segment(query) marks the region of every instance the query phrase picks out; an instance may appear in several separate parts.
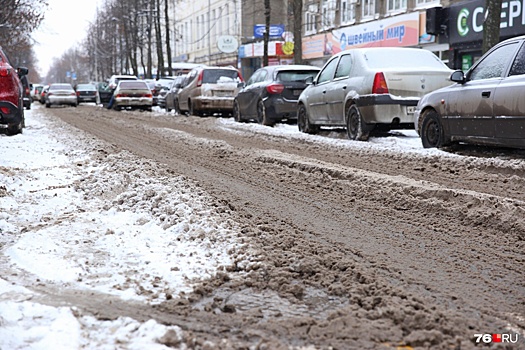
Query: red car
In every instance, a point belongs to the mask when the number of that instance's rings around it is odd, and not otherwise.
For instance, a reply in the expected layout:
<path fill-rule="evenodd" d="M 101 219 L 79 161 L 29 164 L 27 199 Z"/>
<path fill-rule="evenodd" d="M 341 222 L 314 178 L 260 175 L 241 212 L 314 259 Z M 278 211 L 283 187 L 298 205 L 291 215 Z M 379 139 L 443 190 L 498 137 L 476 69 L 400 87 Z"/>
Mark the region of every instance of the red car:
<path fill-rule="evenodd" d="M 15 69 L 11 66 L 7 57 L 0 46 L 0 130 L 5 130 L 7 134 L 12 135 L 20 133 L 25 126 L 24 111 L 24 101 L 23 103 L 24 92 L 20 77 L 28 74 L 28 68 L 22 67 Z"/>

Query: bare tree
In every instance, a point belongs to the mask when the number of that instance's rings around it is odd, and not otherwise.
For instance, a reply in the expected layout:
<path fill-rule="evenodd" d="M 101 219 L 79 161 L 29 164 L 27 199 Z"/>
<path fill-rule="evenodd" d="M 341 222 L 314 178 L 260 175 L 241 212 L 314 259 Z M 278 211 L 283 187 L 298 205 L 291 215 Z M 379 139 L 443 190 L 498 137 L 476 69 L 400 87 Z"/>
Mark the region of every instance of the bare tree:
<path fill-rule="evenodd" d="M 302 35 L 303 13 L 303 0 L 292 0 L 293 22 L 294 23 L 293 27 L 294 45 L 294 64 L 302 64 Z"/>
<path fill-rule="evenodd" d="M 263 56 L 263 66 L 268 66 L 269 61 L 268 58 L 268 48 L 270 32 L 271 16 L 271 11 L 270 0 L 264 0 L 264 6 L 265 12 L 264 10 L 265 22 L 265 29 L 263 37 L 263 43 L 264 47 Z"/>
<path fill-rule="evenodd" d="M 485 5 L 486 10 L 485 17 L 483 32 L 483 37 L 482 52 L 485 53 L 491 48 L 499 42 L 500 36 L 501 9 L 502 5 L 502 0 L 485 0 L 486 6 Z"/>
<path fill-rule="evenodd" d="M 173 74 L 172 63 L 171 40 L 170 35 L 170 30 L 169 9 L 169 0 L 164 0 L 164 15 L 165 23 L 166 45 L 166 49 L 168 65 L 168 73 L 170 76 Z"/>

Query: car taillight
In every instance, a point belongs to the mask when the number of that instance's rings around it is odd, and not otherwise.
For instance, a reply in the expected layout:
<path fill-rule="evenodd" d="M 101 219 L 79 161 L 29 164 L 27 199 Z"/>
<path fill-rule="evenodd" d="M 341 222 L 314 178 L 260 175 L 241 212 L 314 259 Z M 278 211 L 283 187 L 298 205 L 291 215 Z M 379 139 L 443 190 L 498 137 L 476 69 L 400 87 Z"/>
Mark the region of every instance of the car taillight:
<path fill-rule="evenodd" d="M 47 96 L 51 96 L 54 94 L 52 92 L 48 92 L 47 95 Z"/>
<path fill-rule="evenodd" d="M 10 111 L 9 108 L 5 107 L 0 107 L 0 112 L 4 114 L 9 114 Z"/>
<path fill-rule="evenodd" d="M 280 94 L 284 89 L 284 85 L 280 84 L 274 84 L 276 83 L 272 84 L 271 84 L 266 87 L 267 92 L 271 94 Z"/>
<path fill-rule="evenodd" d="M 143 97 L 150 98 L 154 97 L 153 96 L 152 94 L 144 94 Z"/>
<path fill-rule="evenodd" d="M 389 93 L 387 84 L 383 72 L 379 72 L 375 74 L 372 90 L 372 94 L 387 94 Z"/>
<path fill-rule="evenodd" d="M 197 79 L 197 85 L 199 88 L 202 84 L 204 70 L 203 72 L 202 70 L 199 74 L 198 78 Z"/>
<path fill-rule="evenodd" d="M 8 68 L 3 67 L 1 68 L 0 69 L 0 77 L 5 77 L 9 76 L 10 72 L 10 69 Z"/>
<path fill-rule="evenodd" d="M 77 96 L 80 96 L 80 92 L 78 90 L 76 93 Z"/>

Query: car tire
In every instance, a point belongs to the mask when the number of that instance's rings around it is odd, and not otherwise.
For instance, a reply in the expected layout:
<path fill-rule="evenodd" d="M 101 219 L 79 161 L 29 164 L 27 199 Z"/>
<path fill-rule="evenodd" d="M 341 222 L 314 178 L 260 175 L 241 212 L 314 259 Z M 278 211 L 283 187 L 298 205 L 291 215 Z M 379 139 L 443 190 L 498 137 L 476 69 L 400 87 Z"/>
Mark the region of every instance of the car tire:
<path fill-rule="evenodd" d="M 442 124 L 438 114 L 435 110 L 430 110 L 424 113 L 420 134 L 422 142 L 423 148 L 440 148 L 448 144 Z"/>
<path fill-rule="evenodd" d="M 257 104 L 257 120 L 259 124 L 266 126 L 274 126 L 275 122 L 269 118 L 267 111 L 266 113 L 266 108 L 263 101 L 259 100 Z"/>
<path fill-rule="evenodd" d="M 244 120 L 242 118 L 241 111 L 240 113 L 240 108 L 239 104 L 237 100 L 234 100 L 233 110 L 232 112 L 233 118 L 235 122 L 244 122 Z"/>
<path fill-rule="evenodd" d="M 191 100 L 189 101 L 188 102 L 189 110 L 189 114 L 195 116 L 201 116 L 203 115 L 201 111 L 195 108 Z"/>
<path fill-rule="evenodd" d="M 179 102 L 178 98 L 175 98 L 173 102 L 173 107 L 175 108 L 173 108 L 175 112 L 175 114 L 181 114 L 180 105 L 179 107 Z"/>
<path fill-rule="evenodd" d="M 50 108 L 51 104 L 49 103 L 47 103 L 45 104 L 46 108 Z"/>
<path fill-rule="evenodd" d="M 360 111 L 356 105 L 352 105 L 347 112 L 347 134 L 349 139 L 352 140 L 363 141 L 367 141 L 369 137 L 370 130 L 368 126 L 364 122 L 361 115 Z"/>
<path fill-rule="evenodd" d="M 299 131 L 304 133 L 311 134 L 315 134 L 319 132 L 319 126 L 313 125 L 310 122 L 309 118 L 308 113 L 305 106 L 302 103 L 299 107 L 297 114 L 297 123 Z"/>

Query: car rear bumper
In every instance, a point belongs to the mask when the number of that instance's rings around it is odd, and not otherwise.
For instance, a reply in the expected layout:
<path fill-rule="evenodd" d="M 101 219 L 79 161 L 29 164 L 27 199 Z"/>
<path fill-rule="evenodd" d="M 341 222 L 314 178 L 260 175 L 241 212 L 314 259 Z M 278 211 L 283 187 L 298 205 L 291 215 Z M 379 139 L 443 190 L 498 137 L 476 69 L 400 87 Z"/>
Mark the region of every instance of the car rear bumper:
<path fill-rule="evenodd" d="M 114 106 L 121 107 L 150 107 L 154 104 L 152 98 L 116 98 L 114 102 Z"/>
<path fill-rule="evenodd" d="M 194 109 L 206 111 L 233 111 L 233 105 L 234 97 L 209 97 L 211 98 L 203 97 L 198 98 L 191 100 L 194 104 Z"/>
<path fill-rule="evenodd" d="M 75 96 L 70 96 L 72 97 L 66 96 L 48 96 L 47 101 L 48 104 L 59 105 L 73 105 L 77 104 L 77 97 Z"/>
<path fill-rule="evenodd" d="M 382 95 L 364 95 L 356 99 L 356 103 L 359 108 L 362 118 L 366 124 L 390 124 L 394 125 L 398 124 L 402 124 L 406 127 L 413 127 L 415 107 L 416 107 L 420 98 L 414 97 L 408 98 L 396 97 L 386 94 Z"/>
<path fill-rule="evenodd" d="M 22 121 L 22 114 L 17 106 L 16 106 L 10 102 L 0 102 L 0 129 L 5 129 L 18 124 Z"/>
<path fill-rule="evenodd" d="M 264 103 L 267 115 L 274 120 L 289 119 L 297 119 L 297 104 L 298 100 L 289 100 L 280 96 L 267 97 L 264 101 Z"/>

